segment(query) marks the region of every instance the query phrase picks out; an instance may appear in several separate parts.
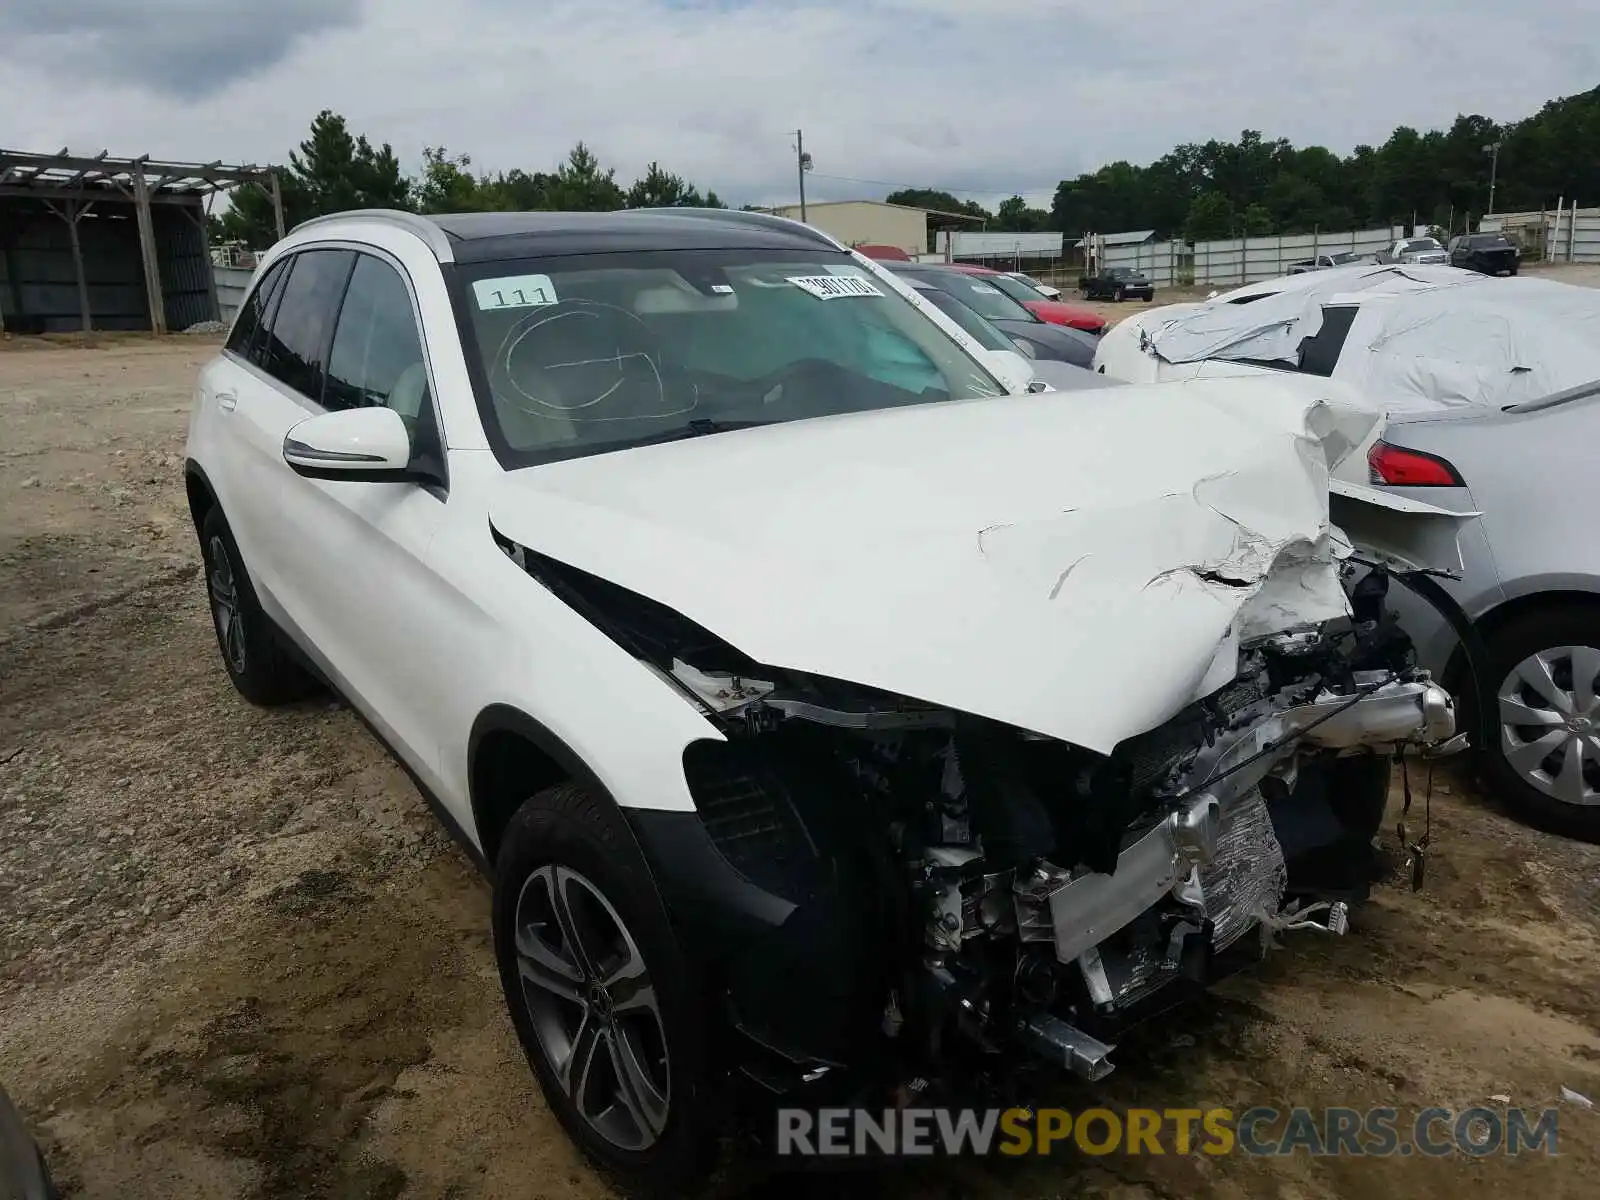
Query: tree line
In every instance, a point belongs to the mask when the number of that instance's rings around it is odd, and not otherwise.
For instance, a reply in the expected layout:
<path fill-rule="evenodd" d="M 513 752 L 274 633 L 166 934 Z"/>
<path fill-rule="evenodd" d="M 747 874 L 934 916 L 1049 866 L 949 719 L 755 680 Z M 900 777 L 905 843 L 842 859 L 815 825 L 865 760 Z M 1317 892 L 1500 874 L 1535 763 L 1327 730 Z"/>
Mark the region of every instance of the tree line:
<path fill-rule="evenodd" d="M 1504 212 L 1552 207 L 1559 196 L 1600 204 L 1600 92 L 1600 88 L 1549 102 L 1528 118 L 1503 124 L 1481 115 L 1459 115 L 1447 131 L 1397 127 L 1381 146 L 1360 145 L 1343 157 L 1319 145 L 1297 148 L 1285 139 L 1267 140 L 1259 130 L 1243 130 L 1238 140 L 1183 144 L 1143 167 L 1119 160 L 1059 184 L 1049 210 L 1030 206 L 1017 194 L 992 211 L 941 189 L 913 188 L 890 192 L 887 202 L 980 217 L 991 231 L 1058 231 L 1075 237 L 1084 233 L 1153 229 L 1159 237 L 1195 241 L 1420 223 L 1458 231 L 1488 211 L 1490 175 L 1498 144 L 1495 209 Z M 714 191 L 704 191 L 654 162 L 628 187 L 580 141 L 554 171 L 475 173 L 469 155 L 425 147 L 420 175 L 405 176 L 391 147 L 351 133 L 344 118 L 324 109 L 280 176 L 286 227 L 317 215 L 362 207 L 389 207 L 432 213 L 493 210 L 603 210 L 672 206 L 725 207 Z M 263 247 L 275 237 L 270 197 L 254 187 L 234 192 L 231 210 L 213 222 L 213 237 Z"/>
<path fill-rule="evenodd" d="M 541 210 L 596 211 L 652 207 L 726 207 L 712 190 L 705 192 L 653 161 L 642 176 L 626 188 L 616 180 L 615 169 L 603 168 L 594 153 L 580 140 L 554 171 L 529 173 L 519 168 L 492 174 L 474 172 L 468 154 L 453 154 L 444 146 L 424 148 L 421 174 L 408 178 L 388 142 L 375 147 L 365 135 L 352 134 L 344 117 L 325 109 L 312 120 L 309 135 L 289 157 L 288 169 L 278 172 L 286 229 L 317 215 L 373 207 L 432 213 Z M 212 220 L 211 234 L 213 241 L 240 241 L 256 249 L 270 245 L 276 236 L 272 200 L 264 190 L 248 186 L 234 191 L 230 210 Z"/>
<path fill-rule="evenodd" d="M 1179 237 L 1193 241 L 1421 223 L 1458 231 L 1487 212 L 1494 144 L 1499 143 L 1494 210 L 1504 212 L 1553 208 L 1559 196 L 1600 204 L 1600 89 L 1547 102 L 1537 114 L 1504 125 L 1481 115 L 1459 115 L 1449 129 L 1423 132 L 1400 125 L 1381 146 L 1360 145 L 1345 157 L 1317 145 L 1298 149 L 1285 139 L 1267 140 L 1258 130 L 1245 130 L 1238 140 L 1183 144 L 1143 167 L 1122 160 L 1058 184 L 1050 210 L 1029 207 L 1021 196 L 1011 196 L 993 211 L 934 189 L 902 189 L 885 197 L 890 202 L 983 217 L 989 230 L 1012 232 L 1058 231 L 1068 234 L 1154 229 L 1160 238 Z"/>

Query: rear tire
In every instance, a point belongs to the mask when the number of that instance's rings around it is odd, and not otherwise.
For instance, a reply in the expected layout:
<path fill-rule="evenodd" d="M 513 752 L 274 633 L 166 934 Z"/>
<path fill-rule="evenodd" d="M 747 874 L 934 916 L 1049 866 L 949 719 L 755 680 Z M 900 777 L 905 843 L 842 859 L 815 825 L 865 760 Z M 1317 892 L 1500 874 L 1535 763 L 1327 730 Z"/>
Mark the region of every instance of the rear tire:
<path fill-rule="evenodd" d="M 1523 613 L 1487 638 L 1487 669 L 1477 697 L 1480 713 L 1487 713 L 1492 743 L 1481 748 L 1484 772 L 1496 794 L 1515 808 L 1549 829 L 1600 842 L 1600 690 L 1600 613 L 1586 607 L 1549 607 Z"/>
<path fill-rule="evenodd" d="M 625 820 L 612 802 L 567 782 L 532 796 L 510 821 L 497 856 L 493 914 L 494 943 L 503 988 L 515 1030 L 552 1111 L 579 1148 L 627 1190 L 679 1196 L 704 1180 L 714 1162 L 714 1135 L 707 1067 L 707 1009 L 650 872 Z"/>
<path fill-rule="evenodd" d="M 212 506 L 203 518 L 199 534 L 209 606 L 222 659 L 235 688 L 252 704 L 272 706 L 302 699 L 316 689 L 315 681 L 286 654 L 271 623 L 259 603 L 235 541 L 219 507 Z"/>

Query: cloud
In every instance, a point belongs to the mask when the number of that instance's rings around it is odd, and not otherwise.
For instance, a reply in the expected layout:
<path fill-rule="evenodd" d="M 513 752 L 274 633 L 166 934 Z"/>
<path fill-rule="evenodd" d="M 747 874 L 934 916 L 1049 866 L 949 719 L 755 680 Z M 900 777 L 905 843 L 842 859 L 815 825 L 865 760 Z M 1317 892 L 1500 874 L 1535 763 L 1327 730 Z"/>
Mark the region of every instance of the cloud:
<path fill-rule="evenodd" d="M 82 0 L 0 17 L 0 42 L 21 48 L 0 60 L 0 86 L 11 133 L 22 145 L 236 161 L 283 161 L 319 108 L 331 107 L 415 169 L 424 144 L 470 153 L 478 169 L 551 169 L 579 137 L 630 180 L 652 159 L 735 202 L 794 198 L 793 130 L 802 127 L 816 166 L 807 191 L 814 199 L 880 196 L 896 185 L 935 186 L 992 201 L 1015 191 L 1046 204 L 1057 181 L 1114 159 L 1146 162 L 1181 142 L 1236 136 L 1243 127 L 1343 151 L 1382 141 L 1396 124 L 1436 127 L 1463 111 L 1516 119 L 1556 95 L 1592 88 L 1600 68 L 1591 45 L 1598 0 L 1527 0 L 1513 9 L 1481 0 L 1397 6 L 1386 0 L 1263 6 L 1256 0 L 1096 0 L 457 0 L 370 0 L 365 4 L 289 0 L 246 7 L 235 0 Z"/>
<path fill-rule="evenodd" d="M 0 44 L 7 45 L 8 57 L 34 61 L 69 85 L 108 75 L 131 82 L 153 93 L 188 101 L 208 94 L 235 79 L 270 70 L 291 52 L 296 41 L 357 22 L 361 13 L 359 0 L 50 0 L 38 5 L 16 4 L 0 10 Z"/>

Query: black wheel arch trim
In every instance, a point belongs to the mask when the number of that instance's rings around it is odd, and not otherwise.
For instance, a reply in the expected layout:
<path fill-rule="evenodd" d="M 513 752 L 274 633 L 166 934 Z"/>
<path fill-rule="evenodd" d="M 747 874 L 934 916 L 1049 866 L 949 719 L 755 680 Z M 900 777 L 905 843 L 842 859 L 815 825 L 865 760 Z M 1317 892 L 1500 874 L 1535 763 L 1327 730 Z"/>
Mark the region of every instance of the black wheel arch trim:
<path fill-rule="evenodd" d="M 693 939 L 754 935 L 783 923 L 796 906 L 750 882 L 729 863 L 713 843 L 697 811 L 642 809 L 622 806 L 581 756 L 538 720 L 512 705 L 496 703 L 484 708 L 474 721 L 468 740 L 469 793 L 477 835 L 484 857 L 491 865 L 497 848 L 488 845 L 484 819 L 488 799 L 477 794 L 475 764 L 484 739 L 495 732 L 517 734 L 543 753 L 572 778 L 612 805 L 626 821 L 670 912 Z"/>
<path fill-rule="evenodd" d="M 197 482 L 210 499 L 212 505 L 220 507 L 220 500 L 216 489 L 205 470 L 198 461 L 191 457 L 186 457 L 183 470 L 187 496 L 190 480 Z M 191 497 L 190 502 L 190 514 L 198 531 L 201 515 L 195 512 Z"/>

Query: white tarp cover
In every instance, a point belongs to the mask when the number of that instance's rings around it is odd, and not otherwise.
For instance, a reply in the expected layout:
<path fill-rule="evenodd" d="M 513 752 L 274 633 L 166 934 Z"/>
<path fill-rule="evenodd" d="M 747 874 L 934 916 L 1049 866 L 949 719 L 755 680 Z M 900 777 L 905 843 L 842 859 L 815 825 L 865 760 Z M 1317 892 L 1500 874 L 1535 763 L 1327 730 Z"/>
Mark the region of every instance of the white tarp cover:
<path fill-rule="evenodd" d="M 1387 266 L 1323 271 L 1276 281 L 1228 293 L 1164 321 L 1153 313 L 1146 350 L 1173 364 L 1214 359 L 1295 365 L 1301 342 L 1320 330 L 1324 305 L 1350 303 L 1360 306 L 1332 376 L 1353 385 L 1389 412 L 1464 405 L 1504 407 L 1600 378 L 1600 290 L 1531 278 L 1496 279 L 1442 266 Z M 1240 305 L 1231 299 L 1254 294 L 1261 297 Z"/>

